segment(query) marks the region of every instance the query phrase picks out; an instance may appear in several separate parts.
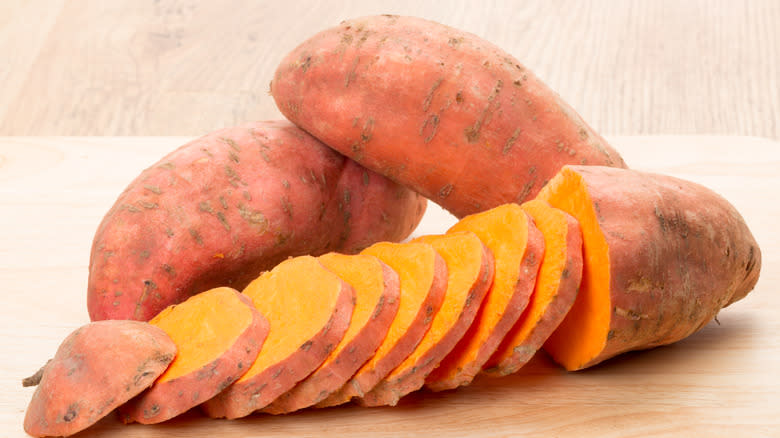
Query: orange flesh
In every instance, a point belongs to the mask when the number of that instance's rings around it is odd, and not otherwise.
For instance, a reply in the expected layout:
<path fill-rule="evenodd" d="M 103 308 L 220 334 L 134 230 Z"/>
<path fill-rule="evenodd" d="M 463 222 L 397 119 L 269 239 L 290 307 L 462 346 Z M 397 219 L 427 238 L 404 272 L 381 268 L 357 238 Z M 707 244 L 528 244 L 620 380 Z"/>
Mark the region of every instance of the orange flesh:
<path fill-rule="evenodd" d="M 372 255 L 378 258 L 399 274 L 401 294 L 398 311 L 384 340 L 377 350 L 373 357 L 366 362 L 357 373 L 373 369 L 378 362 L 391 351 L 398 341 L 406 332 L 408 328 L 416 318 L 422 306 L 426 299 L 434 279 L 435 251 L 431 246 L 419 243 L 409 243 L 401 244 L 385 242 L 379 242 L 362 251 L 362 254 Z"/>
<path fill-rule="evenodd" d="M 296 351 L 306 342 L 323 330 L 334 312 L 337 300 L 342 287 L 342 280 L 335 274 L 325 269 L 316 258 L 309 256 L 302 256 L 285 260 L 270 271 L 264 273 L 246 287 L 243 292 L 253 300 L 255 306 L 268 320 L 270 329 L 262 349 L 252 366 L 238 381 L 246 381 L 271 366 L 284 360 Z"/>
<path fill-rule="evenodd" d="M 176 357 L 166 370 L 158 379 L 158 383 L 171 380 L 193 372 L 212 362 L 229 349 L 253 321 L 252 310 L 238 298 L 236 291 L 230 288 L 216 288 L 197 294 L 180 304 L 167 307 L 149 322 L 165 331 L 179 348 Z"/>
<path fill-rule="evenodd" d="M 377 258 L 366 255 L 346 255 L 335 253 L 328 253 L 318 258 L 324 267 L 337 275 L 355 289 L 356 301 L 350 324 L 342 340 L 321 366 L 320 369 L 332 362 L 366 325 L 374 313 L 378 303 L 384 292 L 384 275 L 381 263 Z"/>
<path fill-rule="evenodd" d="M 554 360 L 569 370 L 575 370 L 583 367 L 600 354 L 605 347 L 609 331 L 611 307 L 610 292 L 610 262 L 607 242 L 600 228 L 595 209 L 583 180 L 579 174 L 565 167 L 542 189 L 537 198 L 570 214 L 579 221 L 583 239 L 583 270 L 580 290 L 574 304 L 563 321 L 543 346 Z"/>
<path fill-rule="evenodd" d="M 428 331 L 415 349 L 385 380 L 390 380 L 416 366 L 420 358 L 437 345 L 459 319 L 462 312 L 469 302 L 472 288 L 480 281 L 479 277 L 483 263 L 482 241 L 473 233 L 464 231 L 443 235 L 429 235 L 419 237 L 412 242 L 421 242 L 430 244 L 439 253 L 446 263 L 448 272 L 448 280 L 446 294 L 439 310 L 435 316 Z"/>
<path fill-rule="evenodd" d="M 566 266 L 567 260 L 567 239 L 568 221 L 562 212 L 551 207 L 543 201 L 533 200 L 519 206 L 533 218 L 535 224 L 544 236 L 545 252 L 540 266 L 531 300 L 513 328 L 507 334 L 494 354 L 485 366 L 489 368 L 513 356 L 514 348 L 523 344 L 528 338 L 532 331 L 539 323 L 547 307 L 554 298 L 559 288 L 562 273 Z"/>
<path fill-rule="evenodd" d="M 492 253 L 495 261 L 495 271 L 493 283 L 484 300 L 481 308 L 469 330 L 456 348 L 441 365 L 447 369 L 451 375 L 456 374 L 458 369 L 476 360 L 484 339 L 488 338 L 502 317 L 514 293 L 520 272 L 520 263 L 526 250 L 528 234 L 528 224 L 526 215 L 517 204 L 506 204 L 484 212 L 465 217 L 449 229 L 448 233 L 466 230 L 473 231 Z M 436 373 L 444 373 L 443 369 Z"/>

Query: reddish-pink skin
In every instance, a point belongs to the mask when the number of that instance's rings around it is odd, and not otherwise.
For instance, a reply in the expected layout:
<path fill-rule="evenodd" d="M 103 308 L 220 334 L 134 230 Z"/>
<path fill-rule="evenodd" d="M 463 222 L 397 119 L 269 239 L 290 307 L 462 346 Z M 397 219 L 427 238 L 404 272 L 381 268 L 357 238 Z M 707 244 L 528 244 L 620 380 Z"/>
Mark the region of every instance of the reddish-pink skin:
<path fill-rule="evenodd" d="M 520 203 L 532 197 L 566 163 L 625 167 L 622 157 L 554 92 L 509 54 L 475 35 L 420 18 L 392 16 L 373 16 L 349 20 L 315 35 L 288 54 L 278 67 L 271 85 L 271 92 L 281 112 L 290 120 L 325 143 L 369 168 L 421 193 L 459 217 L 485 210 L 509 202 Z"/>
<path fill-rule="evenodd" d="M 87 303 L 91 320 L 126 319 L 149 320 L 167 306 L 184 300 L 194 294 L 220 285 L 241 289 L 259 274 L 290 256 L 307 254 L 318 255 L 330 251 L 354 253 L 378 240 L 402 240 L 414 229 L 424 213 L 425 199 L 331 150 L 308 134 L 286 121 L 255 122 L 214 132 L 179 148 L 145 171 L 122 193 L 97 230 L 91 253 Z"/>
<path fill-rule="evenodd" d="M 64 340 L 51 362 L 47 364 L 40 382 L 27 409 L 24 421 L 24 431 L 33 436 L 69 436 L 87 428 L 153 384 L 156 378 L 164 372 L 177 353 L 176 345 L 163 330 L 144 322 L 132 321 L 100 321 L 85 325 L 73 332 Z"/>
<path fill-rule="evenodd" d="M 494 259 L 489 250 L 483 244 L 482 249 L 482 264 L 477 280 L 470 289 L 468 297 L 458 319 L 440 341 L 419 357 L 415 365 L 399 375 L 389 375 L 382 380 L 369 392 L 360 398 L 356 399 L 358 404 L 371 407 L 382 406 L 395 406 L 402 397 L 421 388 L 424 384 L 427 377 L 441 361 L 452 350 L 468 329 L 481 306 L 482 301 L 492 282 L 494 274 Z"/>
<path fill-rule="evenodd" d="M 208 400 L 228 387 L 248 370 L 260 351 L 269 331 L 269 324 L 265 317 L 256 309 L 251 299 L 236 291 L 236 296 L 252 310 L 252 321 L 246 329 L 225 352 L 208 364 L 193 372 L 164 382 L 157 382 L 148 390 L 119 408 L 122 421 L 126 423 L 136 422 L 144 424 L 154 424 L 168 420 Z"/>
<path fill-rule="evenodd" d="M 339 389 L 317 404 L 316 407 L 323 408 L 344 404 L 356 397 L 362 397 L 371 390 L 412 352 L 430 327 L 433 317 L 441 306 L 446 292 L 448 275 L 446 264 L 441 256 L 436 254 L 434 260 L 434 274 L 432 283 L 427 296 L 414 320 L 410 325 L 408 329 L 386 356 L 377 362 L 373 368 L 361 370 L 350 379 Z"/>
<path fill-rule="evenodd" d="M 374 353 L 385 337 L 398 309 L 400 293 L 400 286 L 398 274 L 382 262 L 382 268 L 384 281 L 382 295 L 374 311 L 372 318 L 347 346 L 342 349 L 338 357 L 332 360 L 327 367 L 321 367 L 286 393 L 282 395 L 264 409 L 263 412 L 273 414 L 284 414 L 315 405 L 343 386 L 355 373 Z"/>
<path fill-rule="evenodd" d="M 603 167 L 569 166 L 570 170 L 582 176 L 597 215 L 598 224 L 609 246 L 611 312 L 610 327 L 605 347 L 599 355 L 581 368 L 591 366 L 623 352 L 669 344 L 691 335 L 712 320 L 722 308 L 740 299 L 753 289 L 758 279 L 761 266 L 761 253 L 758 245 L 741 215 L 728 201 L 708 188 L 692 182 L 664 175 Z"/>
<path fill-rule="evenodd" d="M 566 239 L 567 254 L 566 265 L 562 274 L 556 295 L 548 304 L 544 313 L 539 322 L 532 330 L 530 334 L 522 344 L 513 347 L 513 355 L 497 363 L 482 371 L 483 374 L 496 377 L 508 375 L 516 372 L 526 364 L 542 346 L 549 336 L 558 326 L 571 308 L 576 298 L 579 288 L 582 275 L 583 260 L 582 245 L 582 234 L 577 220 L 564 212 L 567 219 L 567 228 Z M 503 349 L 503 342 L 499 348 Z M 544 256 L 540 253 L 540 258 Z"/>
<path fill-rule="evenodd" d="M 244 417 L 267 406 L 280 396 L 293 388 L 295 384 L 307 377 L 322 364 L 344 335 L 349 325 L 354 307 L 355 291 L 350 285 L 342 281 L 341 288 L 331 317 L 322 330 L 287 358 L 248 379 L 235 382 L 218 394 L 201 405 L 202 410 L 210 417 L 234 419 Z"/>
<path fill-rule="evenodd" d="M 528 233 L 525 252 L 518 265 L 519 275 L 513 294 L 503 315 L 488 338 L 484 340 L 482 345 L 475 359 L 452 377 L 446 377 L 440 374 L 435 369 L 426 379 L 425 386 L 434 391 L 450 390 L 471 383 L 476 376 L 495 351 L 526 309 L 534 289 L 539 267 L 545 251 L 544 239 L 541 233 L 535 225 L 532 219 L 528 216 Z M 463 337 L 471 336 L 473 325 Z M 458 348 L 457 345 L 450 354 L 457 354 Z"/>

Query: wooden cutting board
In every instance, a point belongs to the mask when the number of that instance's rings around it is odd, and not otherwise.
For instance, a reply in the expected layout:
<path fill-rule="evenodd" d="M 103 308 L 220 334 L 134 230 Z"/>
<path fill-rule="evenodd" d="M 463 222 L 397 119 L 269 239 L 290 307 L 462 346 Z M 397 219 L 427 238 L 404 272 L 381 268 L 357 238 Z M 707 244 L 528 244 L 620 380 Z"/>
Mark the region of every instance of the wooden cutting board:
<path fill-rule="evenodd" d="M 566 373 L 540 354 L 517 375 L 496 379 L 481 378 L 469 387 L 445 393 L 420 392 L 407 397 L 395 408 L 362 408 L 351 406 L 307 411 L 280 417 L 260 415 L 237 421 L 211 420 L 194 411 L 160 426 L 122 425 L 111 415 L 78 437 L 254 437 L 284 435 L 353 437 L 376 436 L 462 436 L 617 437 L 678 436 L 735 437 L 780 436 L 780 143 L 758 138 L 682 136 L 611 137 L 631 167 L 671 174 L 703 183 L 729 199 L 745 217 L 763 250 L 763 271 L 756 289 L 745 299 L 722 311 L 717 319 L 692 336 L 674 345 L 622 356 L 585 371 Z M 85 295 L 90 244 L 99 221 L 128 182 L 144 168 L 190 138 L 178 137 L 0 137 L 0 394 L 0 437 L 24 437 L 21 420 L 34 389 L 21 387 L 20 380 L 38 369 L 55 351 L 64 336 L 88 320 Z M 454 220 L 432 203 L 416 234 L 442 233 Z"/>

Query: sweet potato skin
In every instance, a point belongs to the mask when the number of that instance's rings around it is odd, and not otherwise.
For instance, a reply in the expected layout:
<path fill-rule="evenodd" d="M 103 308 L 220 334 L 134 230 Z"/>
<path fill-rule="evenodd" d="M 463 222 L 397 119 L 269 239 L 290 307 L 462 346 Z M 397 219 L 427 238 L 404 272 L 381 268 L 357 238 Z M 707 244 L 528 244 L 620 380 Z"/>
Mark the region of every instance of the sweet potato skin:
<path fill-rule="evenodd" d="M 761 267 L 761 251 L 743 218 L 729 202 L 711 190 L 695 183 L 668 176 L 607 167 L 567 166 L 563 171 L 581 174 L 596 212 L 598 223 L 609 246 L 611 315 L 604 349 L 588 363 L 569 365 L 568 369 L 578 369 L 593 365 L 623 352 L 669 344 L 691 335 L 713 319 L 720 309 L 745 296 L 756 285 Z M 546 188 L 540 195 L 540 199 L 549 199 Z M 588 247 L 584 249 L 587 259 Z"/>
<path fill-rule="evenodd" d="M 24 430 L 32 436 L 70 436 L 88 427 L 151 385 L 158 376 L 162 374 L 176 355 L 176 346 L 164 331 L 147 323 L 135 321 L 100 321 L 85 325 L 73 332 L 64 340 L 54 357 L 46 366 L 25 415 Z"/>
<path fill-rule="evenodd" d="M 318 33 L 293 50 L 280 64 L 271 83 L 271 92 L 281 112 L 290 120 L 325 143 L 369 168 L 419 192 L 459 217 L 510 202 L 520 203 L 533 197 L 547 180 L 566 163 L 625 167 L 622 158 L 555 93 L 508 53 L 474 35 L 420 18 L 395 16 L 371 16 L 345 21 L 335 27 Z"/>
<path fill-rule="evenodd" d="M 342 281 L 342 286 L 332 314 L 328 322 L 319 333 L 302 345 L 292 355 L 248 379 L 235 382 L 201 405 L 201 409 L 210 417 L 233 419 L 244 417 L 267 406 L 281 395 L 293 388 L 295 384 L 310 375 L 328 356 L 333 349 L 340 341 L 349 326 L 354 306 L 355 291 L 350 285 Z"/>
<path fill-rule="evenodd" d="M 87 305 L 91 319 L 127 319 L 148 320 L 168 306 L 184 300 L 193 294 L 220 286 L 242 288 L 261 272 L 270 268 L 290 256 L 336 251 L 353 253 L 378 240 L 402 240 L 412 231 L 424 213 L 426 199 L 339 155 L 287 121 L 267 121 L 224 129 L 207 135 L 179 148 L 143 172 L 121 195 L 102 221 L 94 238 L 90 261 Z"/>
<path fill-rule="evenodd" d="M 255 359 L 265 340 L 269 330 L 269 324 L 265 317 L 259 313 L 250 299 L 239 292 L 235 291 L 237 297 L 251 309 L 253 318 L 251 323 L 230 348 L 217 358 L 194 372 L 163 382 L 157 382 L 149 389 L 120 407 L 120 417 L 124 423 L 138 422 L 144 424 L 153 424 L 162 422 L 174 417 L 206 401 L 222 391 L 243 375 Z"/>

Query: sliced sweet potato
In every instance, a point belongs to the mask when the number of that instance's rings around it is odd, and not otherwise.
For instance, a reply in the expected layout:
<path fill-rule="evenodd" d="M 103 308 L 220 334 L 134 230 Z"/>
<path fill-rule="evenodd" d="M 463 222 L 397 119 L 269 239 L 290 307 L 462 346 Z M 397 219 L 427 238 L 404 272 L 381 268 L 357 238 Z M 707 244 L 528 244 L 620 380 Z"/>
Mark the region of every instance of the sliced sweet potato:
<path fill-rule="evenodd" d="M 149 322 L 164 330 L 176 343 L 179 353 L 165 372 L 157 379 L 152 387 L 120 408 L 121 417 L 124 422 L 137 422 L 145 424 L 158 423 L 174 417 L 209 399 L 226 388 L 247 371 L 262 347 L 269 330 L 268 321 L 257 310 L 250 299 L 232 288 L 222 287 L 200 293 L 177 305 L 169 306 Z"/>
<path fill-rule="evenodd" d="M 211 417 L 239 418 L 265 407 L 319 367 L 339 343 L 346 332 L 353 312 L 355 297 L 354 289 L 336 275 L 325 269 L 316 258 L 309 256 L 299 256 L 282 262 L 272 270 L 264 273 L 246 287 L 243 293 L 251 298 L 257 308 L 270 321 L 270 330 L 263 349 L 244 375 L 216 396 L 202 405 L 203 410 Z"/>
<path fill-rule="evenodd" d="M 579 221 L 583 237 L 584 265 L 580 292 L 571 310 L 543 347 L 553 359 L 569 370 L 582 369 L 629 350 L 644 349 L 675 342 L 693 333 L 713 319 L 721 308 L 743 297 L 756 285 L 761 265 L 761 252 L 745 221 L 730 203 L 712 191 L 695 183 L 668 176 L 596 166 L 566 166 L 540 193 L 538 198 L 572 215 Z"/>
<path fill-rule="evenodd" d="M 355 374 L 344 386 L 316 405 L 320 407 L 332 406 L 348 402 L 354 397 L 360 397 L 369 391 L 408 356 L 415 348 L 428 330 L 436 313 L 442 304 L 447 286 L 447 268 L 444 260 L 431 245 L 420 243 L 397 244 L 385 242 L 380 242 L 365 249 L 362 254 L 371 255 L 378 258 L 399 274 L 400 283 L 400 298 L 398 310 L 384 339 L 374 354 Z"/>
<path fill-rule="evenodd" d="M 441 307 L 434 317 L 430 328 L 413 352 L 396 368 L 370 391 L 357 401 L 365 406 L 395 405 L 405 395 L 422 387 L 427 376 L 454 347 L 471 325 L 485 295 L 493 280 L 494 268 L 493 256 L 474 233 L 464 231 L 438 236 L 423 236 L 414 241 L 430 243 L 446 262 L 448 273 L 447 291 Z"/>
<path fill-rule="evenodd" d="M 485 364 L 484 374 L 499 376 L 514 373 L 529 361 L 567 314 L 574 302 L 578 291 L 582 274 L 582 238 L 578 222 L 570 215 L 540 200 L 532 200 L 520 206 L 532 217 L 535 224 L 544 237 L 545 250 L 529 305 L 514 326 L 506 335 L 492 356 Z"/>
<path fill-rule="evenodd" d="M 270 269 L 290 256 L 323 254 L 332 251 L 356 253 L 378 240 L 403 240 L 414 228 L 424 213 L 426 202 L 420 195 L 368 170 L 334 151 L 288 121 L 262 121 L 216 131 L 180 147 L 140 174 L 119 197 L 100 225 L 95 235 L 90 260 L 87 303 L 91 320 L 128 319 L 149 320 L 164 308 L 210 288 L 226 285 L 241 290 L 262 271 Z"/>
<path fill-rule="evenodd" d="M 464 217 L 447 232 L 460 232 L 467 230 L 474 232 L 493 254 L 495 261 L 495 274 L 493 282 L 472 325 L 453 350 L 431 374 L 426 381 L 426 386 L 433 390 L 446 390 L 470 383 L 479 372 L 525 309 L 532 293 L 540 262 L 545 251 L 543 237 L 526 213 L 516 204 L 506 204 L 490 210 Z"/>
<path fill-rule="evenodd" d="M 602 137 L 583 121 L 573 108 L 509 53 L 477 36 L 442 24 L 415 17 L 391 16 L 371 16 L 352 19 L 312 36 L 287 55 L 277 68 L 270 90 L 281 112 L 290 120 L 325 143 L 369 168 L 421 193 L 459 217 L 485 210 L 509 202 L 522 202 L 529 199 L 565 164 L 598 164 L 625 167 L 622 158 Z"/>
<path fill-rule="evenodd" d="M 153 384 L 156 378 L 164 372 L 176 355 L 176 345 L 163 330 L 147 323 L 122 320 L 110 320 L 91 323 L 81 327 L 69 335 L 59 347 L 54 357 L 43 369 L 40 380 L 25 414 L 24 431 L 33 436 L 69 436 L 85 429 Z"/>
<path fill-rule="evenodd" d="M 317 258 L 324 266 L 355 288 L 356 298 L 355 307 L 349 327 L 344 337 L 327 359 L 310 375 L 265 408 L 263 412 L 275 414 L 289 413 L 316 404 L 344 385 L 355 373 L 375 352 L 384 339 L 396 315 L 400 299 L 400 282 L 398 274 L 377 258 L 369 255 L 346 255 L 335 253 L 330 253 Z"/>

